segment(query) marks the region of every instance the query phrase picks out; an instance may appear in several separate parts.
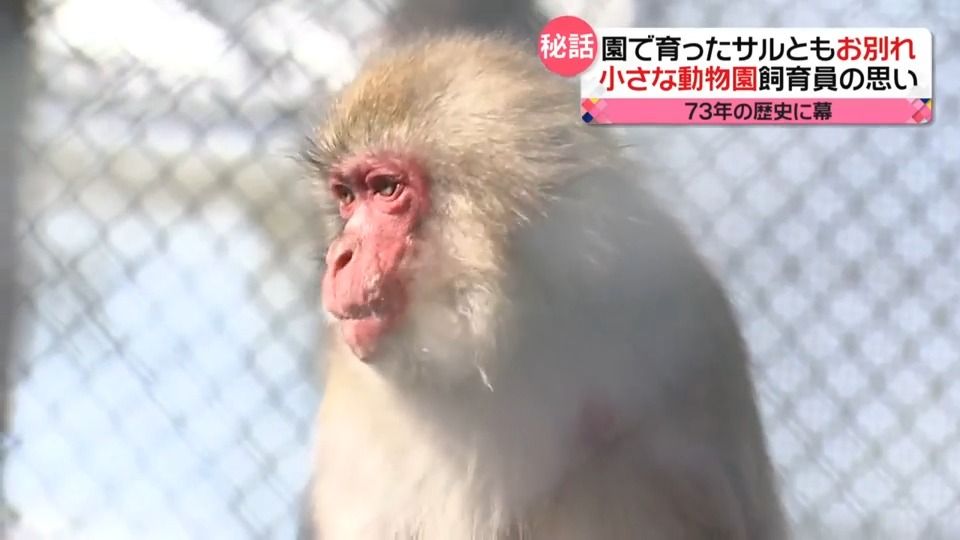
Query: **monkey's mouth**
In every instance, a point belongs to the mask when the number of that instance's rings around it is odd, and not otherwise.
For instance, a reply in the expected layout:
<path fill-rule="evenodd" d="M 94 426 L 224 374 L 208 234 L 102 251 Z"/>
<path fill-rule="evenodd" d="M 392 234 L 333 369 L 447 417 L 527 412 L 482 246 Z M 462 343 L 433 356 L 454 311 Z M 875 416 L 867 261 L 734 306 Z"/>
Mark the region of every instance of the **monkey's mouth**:
<path fill-rule="evenodd" d="M 384 336 L 392 325 L 392 318 L 385 318 L 378 316 L 372 315 L 367 317 L 357 318 L 340 318 L 338 324 L 341 336 L 354 354 L 361 360 L 369 363 L 375 359 L 375 355 Z"/>
<path fill-rule="evenodd" d="M 329 311 L 332 316 L 337 320 L 337 326 L 342 337 L 355 355 L 364 362 L 371 362 L 375 360 L 376 354 L 386 333 L 393 328 L 403 308 L 399 296 L 379 294 L 365 302 L 350 303 Z"/>
<path fill-rule="evenodd" d="M 376 354 L 381 347 L 385 336 L 395 325 L 405 310 L 406 298 L 403 282 L 396 280 L 380 280 L 365 287 L 354 286 L 355 281 L 343 280 L 339 282 L 327 279 L 325 283 L 325 291 L 323 303 L 327 311 L 336 321 L 335 325 L 344 341 L 359 359 L 368 363 L 376 360 Z"/>
<path fill-rule="evenodd" d="M 385 311 L 383 302 L 375 302 L 373 303 L 358 305 L 356 304 L 344 307 L 342 310 L 330 313 L 337 319 L 341 321 L 353 321 L 374 318 L 384 318 Z"/>

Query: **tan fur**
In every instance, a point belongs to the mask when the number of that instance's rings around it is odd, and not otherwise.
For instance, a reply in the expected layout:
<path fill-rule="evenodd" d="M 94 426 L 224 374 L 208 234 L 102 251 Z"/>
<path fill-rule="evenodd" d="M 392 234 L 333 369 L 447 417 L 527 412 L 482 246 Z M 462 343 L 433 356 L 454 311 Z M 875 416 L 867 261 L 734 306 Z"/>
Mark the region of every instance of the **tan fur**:
<path fill-rule="evenodd" d="M 345 159 L 386 149 L 416 158 L 429 173 L 433 211 L 416 235 L 420 249 L 409 265 L 413 300 L 404 322 L 383 345 L 384 355 L 372 366 L 356 360 L 334 330 L 328 334 L 326 387 L 318 417 L 312 510 L 317 534 L 326 540 L 355 539 L 723 539 L 777 540 L 783 537 L 782 520 L 754 399 L 744 347 L 724 294 L 674 223 L 651 204 L 605 130 L 586 127 L 579 121 L 576 89 L 546 73 L 534 55 L 506 39 L 461 36 L 422 40 L 384 54 L 370 63 L 334 104 L 309 153 L 332 238 L 342 226 L 323 187 L 329 170 Z M 583 412 L 597 402 L 610 412 L 609 441 L 584 440 Z"/>
<path fill-rule="evenodd" d="M 506 234 L 510 223 L 537 209 L 551 188 L 568 182 L 618 155 L 603 131 L 584 129 L 578 120 L 576 90 L 573 86 L 550 75 L 528 51 L 507 40 L 463 35 L 418 41 L 376 57 L 334 103 L 328 121 L 317 131 L 309 159 L 322 171 L 345 157 L 374 149 L 392 149 L 420 156 L 447 198 L 440 201 L 440 213 L 459 212 L 455 198 L 461 194 L 470 198 L 470 211 L 478 213 L 488 228 L 502 224 L 495 233 Z"/>

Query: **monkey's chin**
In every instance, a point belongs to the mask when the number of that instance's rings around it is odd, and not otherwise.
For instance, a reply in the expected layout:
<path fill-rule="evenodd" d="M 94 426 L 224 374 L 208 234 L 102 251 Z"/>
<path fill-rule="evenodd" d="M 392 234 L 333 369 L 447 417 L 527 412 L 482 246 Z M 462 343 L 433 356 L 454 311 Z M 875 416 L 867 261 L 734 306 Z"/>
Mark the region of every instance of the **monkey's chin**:
<path fill-rule="evenodd" d="M 351 350 L 360 360 L 368 363 L 375 360 L 375 354 L 379 344 L 391 323 L 388 319 L 376 317 L 358 319 L 343 319 L 338 322 L 341 335 Z"/>

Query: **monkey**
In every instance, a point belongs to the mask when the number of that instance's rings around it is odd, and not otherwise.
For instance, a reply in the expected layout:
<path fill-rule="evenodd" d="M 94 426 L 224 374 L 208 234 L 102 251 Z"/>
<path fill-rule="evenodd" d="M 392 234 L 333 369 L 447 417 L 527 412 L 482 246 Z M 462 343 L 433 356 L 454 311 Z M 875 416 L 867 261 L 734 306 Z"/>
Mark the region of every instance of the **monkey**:
<path fill-rule="evenodd" d="M 323 221 L 322 305 L 328 331 L 324 347 L 324 387 L 316 418 L 312 480 L 308 500 L 311 539 L 617 540 L 732 539 L 779 540 L 788 534 L 765 441 L 746 348 L 727 295 L 676 221 L 647 193 L 613 133 L 579 122 L 576 90 L 546 71 L 529 48 L 510 35 L 460 29 L 410 38 L 374 56 L 334 100 L 305 152 Z"/>

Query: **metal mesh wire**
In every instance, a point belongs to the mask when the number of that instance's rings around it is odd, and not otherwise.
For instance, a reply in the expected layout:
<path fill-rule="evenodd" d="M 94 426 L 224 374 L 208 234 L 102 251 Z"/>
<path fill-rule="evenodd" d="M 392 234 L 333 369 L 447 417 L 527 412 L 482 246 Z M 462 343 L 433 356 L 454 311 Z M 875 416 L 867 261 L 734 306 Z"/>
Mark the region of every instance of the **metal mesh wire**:
<path fill-rule="evenodd" d="M 364 34 L 382 11 L 372 2 L 309 1 L 39 0 L 32 5 L 30 93 L 22 140 L 18 238 L 22 254 L 20 317 L 25 331 L 16 356 L 13 427 L 4 477 L 11 530 L 17 538 L 291 538 L 296 528 L 300 492 L 308 475 L 310 420 L 316 401 L 311 364 L 317 345 L 317 293 L 308 187 L 292 157 L 326 94 L 351 75 Z M 680 0 L 670 3 L 611 1 L 604 7 L 618 25 L 628 16 L 644 26 L 921 26 L 934 31 L 936 122 L 924 128 L 636 128 L 623 131 L 635 145 L 641 177 L 683 221 L 720 274 L 734 299 L 752 349 L 764 418 L 789 513 L 799 538 L 960 538 L 960 315 L 960 89 L 960 4 L 953 0 L 891 0 L 866 5 L 855 0 L 779 1 Z M 589 14 L 598 7 L 570 0 L 550 3 L 552 10 Z"/>

